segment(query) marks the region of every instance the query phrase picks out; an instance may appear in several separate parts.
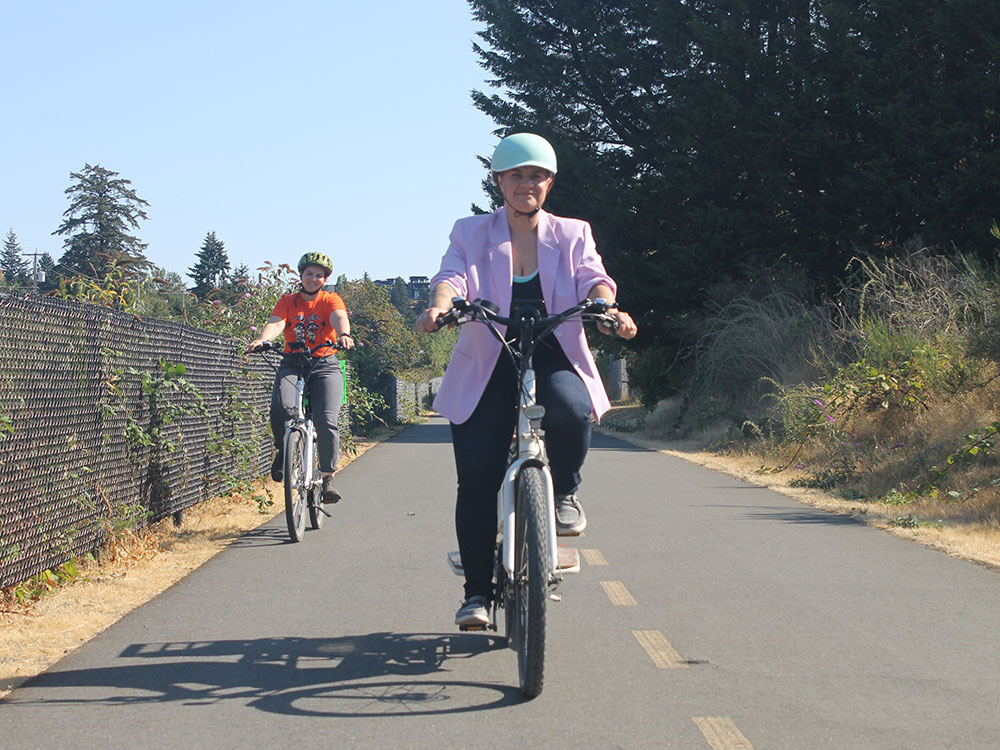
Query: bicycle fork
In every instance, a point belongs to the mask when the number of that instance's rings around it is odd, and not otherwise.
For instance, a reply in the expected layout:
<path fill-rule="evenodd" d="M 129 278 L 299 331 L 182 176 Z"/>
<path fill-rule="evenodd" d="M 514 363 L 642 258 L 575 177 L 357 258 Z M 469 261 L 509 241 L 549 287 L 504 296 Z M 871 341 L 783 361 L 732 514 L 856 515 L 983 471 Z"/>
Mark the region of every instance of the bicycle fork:
<path fill-rule="evenodd" d="M 549 586 L 552 591 L 564 579 L 559 572 L 554 490 L 550 470 L 547 463 L 541 423 L 545 411 L 543 406 L 536 403 L 534 370 L 529 368 L 525 374 L 524 387 L 521 393 L 516 437 L 517 457 L 507 467 L 498 497 L 498 516 L 502 525 L 502 535 L 504 540 L 502 564 L 509 580 L 513 580 L 514 571 L 515 537 L 514 521 L 518 480 L 521 469 L 527 465 L 538 467 L 544 476 L 546 495 L 544 524 L 547 529 Z"/>
<path fill-rule="evenodd" d="M 305 486 L 299 489 L 308 493 L 314 488 L 317 467 L 314 462 L 316 435 L 315 427 L 307 416 L 305 406 L 305 380 L 300 377 L 295 384 L 296 392 L 295 416 L 290 418 L 286 422 L 285 445 L 286 452 L 288 447 L 288 437 L 292 431 L 298 431 L 302 435 L 304 468 L 303 475 Z M 316 505 L 326 516 L 331 517 L 320 502 Z"/>

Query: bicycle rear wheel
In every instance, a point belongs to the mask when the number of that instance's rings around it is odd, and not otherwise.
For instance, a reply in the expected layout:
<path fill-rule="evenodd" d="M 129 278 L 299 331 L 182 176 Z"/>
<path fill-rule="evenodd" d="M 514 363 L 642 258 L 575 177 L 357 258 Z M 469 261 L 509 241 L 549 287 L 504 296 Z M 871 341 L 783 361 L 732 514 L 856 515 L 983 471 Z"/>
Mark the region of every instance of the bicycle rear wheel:
<path fill-rule="evenodd" d="M 533 698 L 540 694 L 543 687 L 547 593 L 549 573 L 547 559 L 548 555 L 547 526 L 545 522 L 546 483 L 541 468 L 534 466 L 528 466 L 521 469 L 518 479 L 515 513 L 514 591 L 515 636 L 517 647 L 520 690 L 526 697 Z"/>
<path fill-rule="evenodd" d="M 307 501 L 307 480 L 305 473 L 304 439 L 302 433 L 293 429 L 287 434 L 284 452 L 284 485 L 286 525 L 292 542 L 300 542 L 304 536 Z"/>

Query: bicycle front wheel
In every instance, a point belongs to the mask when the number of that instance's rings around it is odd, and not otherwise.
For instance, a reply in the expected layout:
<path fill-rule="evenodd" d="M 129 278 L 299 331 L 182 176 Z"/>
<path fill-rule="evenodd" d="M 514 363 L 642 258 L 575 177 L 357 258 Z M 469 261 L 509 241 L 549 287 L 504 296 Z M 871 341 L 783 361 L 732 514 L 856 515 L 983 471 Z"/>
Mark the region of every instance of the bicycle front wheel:
<path fill-rule="evenodd" d="M 322 506 L 321 476 L 319 466 L 318 450 L 314 439 L 313 446 L 313 456 L 312 460 L 313 470 L 313 475 L 311 479 L 311 488 L 308 494 L 308 508 L 311 528 L 317 530 L 322 527 L 325 515 Z"/>
<path fill-rule="evenodd" d="M 302 433 L 294 429 L 287 433 L 284 454 L 284 485 L 286 525 L 292 542 L 300 542 L 304 536 L 307 502 L 307 478 L 305 474 L 305 443 Z"/>
<path fill-rule="evenodd" d="M 548 556 L 547 526 L 545 522 L 546 484 L 542 470 L 534 465 L 522 468 L 518 478 L 515 513 L 514 587 L 515 635 L 517 647 L 520 689 L 525 696 L 533 698 L 540 694 L 543 687 L 547 592 L 549 573 L 547 560 Z"/>

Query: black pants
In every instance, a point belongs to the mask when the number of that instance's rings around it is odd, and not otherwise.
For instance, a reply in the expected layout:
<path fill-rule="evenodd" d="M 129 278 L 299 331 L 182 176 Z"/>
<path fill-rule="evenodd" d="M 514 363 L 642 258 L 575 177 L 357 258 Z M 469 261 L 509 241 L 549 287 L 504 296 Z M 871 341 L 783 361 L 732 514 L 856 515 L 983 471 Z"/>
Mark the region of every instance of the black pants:
<path fill-rule="evenodd" d="M 450 424 L 458 479 L 456 511 L 456 527 L 465 576 L 465 596 L 483 595 L 492 598 L 493 559 L 497 529 L 497 496 L 502 482 L 517 415 L 517 376 L 506 353 L 502 353 L 477 407 L 467 421 L 461 424 Z M 555 493 L 559 495 L 576 493 L 581 480 L 580 472 L 590 445 L 592 404 L 586 386 L 559 349 L 535 357 L 537 401 L 546 409 L 542 424 Z"/>

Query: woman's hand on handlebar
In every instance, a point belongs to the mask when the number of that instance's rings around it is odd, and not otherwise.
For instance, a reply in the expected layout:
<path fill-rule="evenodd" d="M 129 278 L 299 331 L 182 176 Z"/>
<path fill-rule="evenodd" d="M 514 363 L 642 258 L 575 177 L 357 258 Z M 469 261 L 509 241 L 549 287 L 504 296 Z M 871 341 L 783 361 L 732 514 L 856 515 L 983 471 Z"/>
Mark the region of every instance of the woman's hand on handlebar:
<path fill-rule="evenodd" d="M 431 333 L 437 331 L 440 326 L 437 319 L 449 312 L 450 308 L 441 308 L 432 306 L 426 309 L 418 318 L 416 322 L 417 331 L 425 333 Z M 449 327 L 454 326 L 452 322 Z"/>
<path fill-rule="evenodd" d="M 597 327 L 600 332 L 606 335 L 611 335 L 615 334 L 624 339 L 628 340 L 634 338 L 637 333 L 637 325 L 628 313 L 623 312 L 619 310 L 609 310 L 606 314 L 617 321 L 617 326 L 613 328 L 599 323 Z"/>
<path fill-rule="evenodd" d="M 247 354 L 256 353 L 270 349 L 273 345 L 271 342 L 260 339 L 252 340 L 247 348 L 246 352 Z"/>

